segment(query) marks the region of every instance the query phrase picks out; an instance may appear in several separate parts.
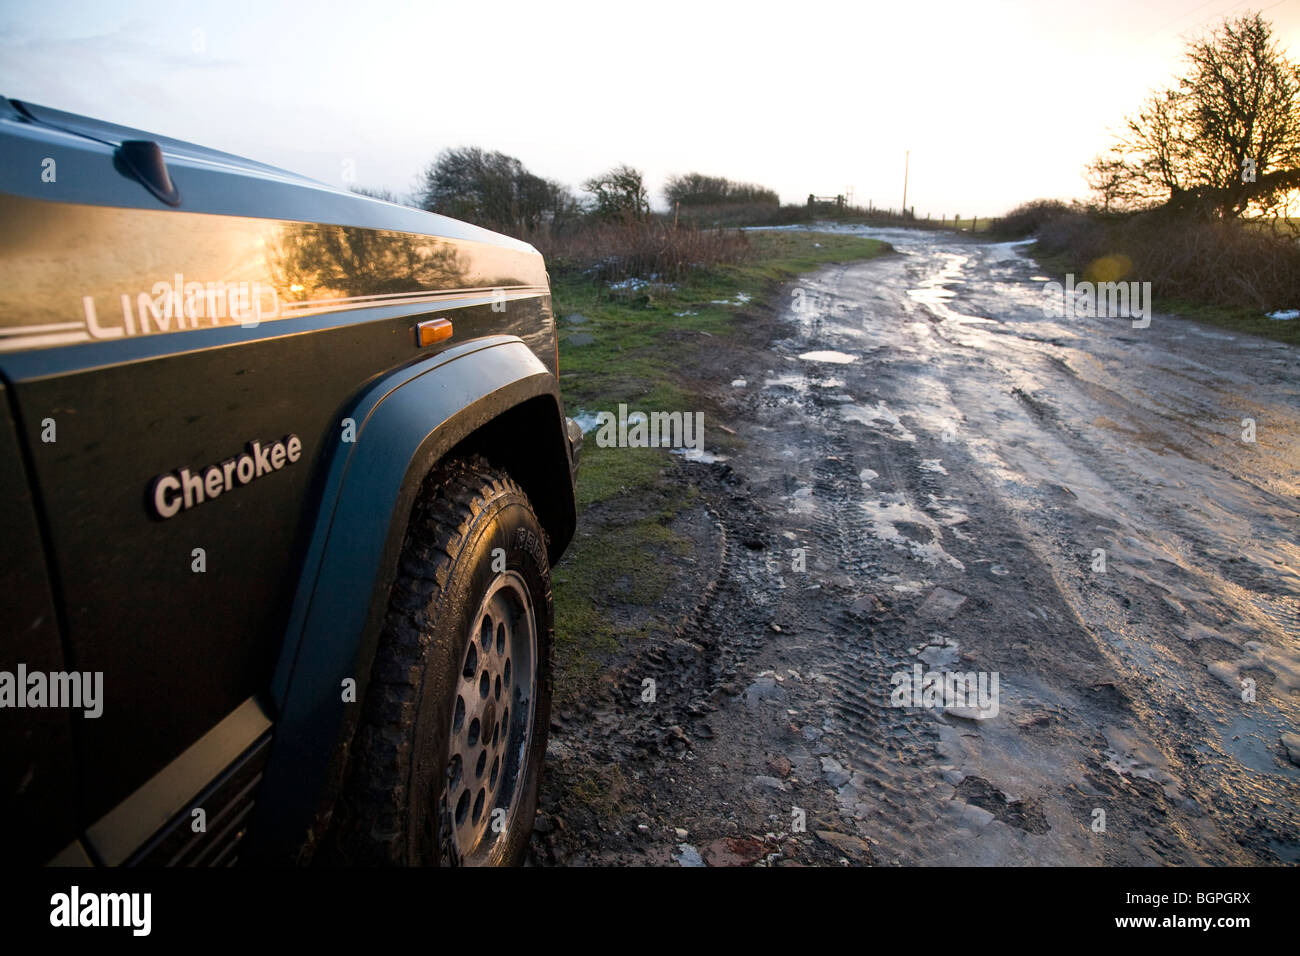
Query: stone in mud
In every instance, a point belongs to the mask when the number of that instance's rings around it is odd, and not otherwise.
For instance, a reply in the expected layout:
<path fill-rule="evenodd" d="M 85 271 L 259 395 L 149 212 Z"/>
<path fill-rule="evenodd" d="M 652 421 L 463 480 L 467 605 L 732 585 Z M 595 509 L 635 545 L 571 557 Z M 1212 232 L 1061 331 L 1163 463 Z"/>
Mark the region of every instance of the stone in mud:
<path fill-rule="evenodd" d="M 871 847 L 867 842 L 855 836 L 828 830 L 816 830 L 816 836 L 848 859 L 869 864 L 873 862 Z"/>
<path fill-rule="evenodd" d="M 745 690 L 745 702 L 747 708 L 755 708 L 763 701 L 771 700 L 778 702 L 785 700 L 786 694 L 784 690 L 772 676 L 759 677 Z"/>
<path fill-rule="evenodd" d="M 709 867 L 729 867 L 750 866 L 764 856 L 765 848 L 761 842 L 753 838 L 741 837 L 728 837 L 712 841 L 703 848 L 702 856 Z"/>
<path fill-rule="evenodd" d="M 958 799 L 954 799 L 948 802 L 949 811 L 956 819 L 959 825 L 963 825 L 976 833 L 980 832 L 996 818 L 994 814 L 982 807 L 969 803 L 965 803 Z"/>
<path fill-rule="evenodd" d="M 918 610 L 918 616 L 926 620 L 945 621 L 951 619 L 966 601 L 966 596 L 942 587 L 935 587 L 930 592 Z"/>
<path fill-rule="evenodd" d="M 780 780 L 774 777 L 767 775 L 759 775 L 754 777 L 754 784 L 762 788 L 778 790 L 784 792 L 787 790 L 786 785 Z"/>
<path fill-rule="evenodd" d="M 821 768 L 827 782 L 832 787 L 839 788 L 850 780 L 850 774 L 834 759 L 830 757 L 821 757 Z"/>
<path fill-rule="evenodd" d="M 956 706 L 948 706 L 944 708 L 944 714 L 964 721 L 981 722 L 992 719 L 994 715 L 992 708 L 987 710 L 976 707 Z"/>
<path fill-rule="evenodd" d="M 922 661 L 932 670 L 939 671 L 949 670 L 956 665 L 958 653 L 958 646 L 953 643 L 942 645 L 928 645 L 921 649 L 917 656 Z"/>
<path fill-rule="evenodd" d="M 646 865 L 656 867 L 662 867 L 669 866 L 678 861 L 669 847 L 655 846 L 650 848 L 645 852 L 644 859 Z"/>
<path fill-rule="evenodd" d="M 773 772 L 776 777 L 783 778 L 787 777 L 791 774 L 792 766 L 790 760 L 783 755 L 778 755 L 769 759 L 768 766 Z"/>
<path fill-rule="evenodd" d="M 560 762 L 568 759 L 573 756 L 573 748 L 552 736 L 548 741 L 546 758 L 550 762 Z"/>
<path fill-rule="evenodd" d="M 1022 730 L 1026 730 L 1038 727 L 1044 727 L 1052 723 L 1055 718 L 1051 713 L 1041 710 L 1035 710 L 1023 716 L 1016 721 L 1017 727 Z"/>
<path fill-rule="evenodd" d="M 1300 734 L 1290 733 L 1282 734 L 1282 742 L 1289 760 L 1295 765 L 1300 766 Z"/>
<path fill-rule="evenodd" d="M 706 865 L 699 852 L 696 848 L 686 843 L 683 843 L 678 845 L 678 852 L 674 855 L 674 859 L 680 866 L 687 867 L 703 867 Z"/>

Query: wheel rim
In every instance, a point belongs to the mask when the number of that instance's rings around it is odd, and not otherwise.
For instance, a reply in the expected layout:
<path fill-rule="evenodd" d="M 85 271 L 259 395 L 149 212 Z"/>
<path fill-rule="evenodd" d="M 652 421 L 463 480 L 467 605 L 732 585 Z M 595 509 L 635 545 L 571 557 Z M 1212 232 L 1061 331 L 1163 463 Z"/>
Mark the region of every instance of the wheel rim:
<path fill-rule="evenodd" d="M 455 860 L 470 865 L 489 860 L 511 831 L 523 796 L 523 781 L 533 734 L 536 633 L 535 615 L 527 587 L 518 574 L 510 570 L 495 577 L 471 623 L 469 638 L 461 659 L 449 727 L 446 770 L 440 801 Z"/>

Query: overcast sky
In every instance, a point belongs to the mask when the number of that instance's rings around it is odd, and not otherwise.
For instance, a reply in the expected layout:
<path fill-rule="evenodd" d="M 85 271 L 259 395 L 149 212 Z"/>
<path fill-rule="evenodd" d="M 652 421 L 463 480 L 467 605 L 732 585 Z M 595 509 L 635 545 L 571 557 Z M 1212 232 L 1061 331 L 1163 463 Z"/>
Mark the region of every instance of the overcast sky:
<path fill-rule="evenodd" d="M 665 175 L 698 170 L 777 188 L 785 202 L 854 189 L 857 202 L 900 206 L 905 149 L 912 151 L 908 199 L 920 215 L 994 215 L 1025 199 L 1085 195 L 1080 169 L 1151 89 L 1174 75 L 1187 37 L 1218 22 L 1224 15 L 1262 8 L 1291 59 L 1300 59 L 1300 0 L 1091 0 L 1084 2 L 941 0 L 765 3 L 661 2 L 400 2 L 76 2 L 0 0 L 0 93 L 196 142 L 270 163 L 328 182 L 408 191 L 422 168 L 445 146 L 476 145 L 517 155 L 533 172 L 577 186 L 586 177 L 621 161 L 643 169 L 655 200 Z"/>

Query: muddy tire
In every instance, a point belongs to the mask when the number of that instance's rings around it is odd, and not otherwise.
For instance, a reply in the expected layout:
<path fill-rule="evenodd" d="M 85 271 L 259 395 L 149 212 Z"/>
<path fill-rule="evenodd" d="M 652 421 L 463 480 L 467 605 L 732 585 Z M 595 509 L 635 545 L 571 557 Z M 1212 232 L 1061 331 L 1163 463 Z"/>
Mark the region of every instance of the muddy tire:
<path fill-rule="evenodd" d="M 364 716 L 355 736 L 338 837 L 343 860 L 361 865 L 514 865 L 523 862 L 531 834 L 546 747 L 552 687 L 553 614 L 545 534 L 526 495 L 514 481 L 479 458 L 449 462 L 429 476 L 414 506 L 366 696 Z"/>

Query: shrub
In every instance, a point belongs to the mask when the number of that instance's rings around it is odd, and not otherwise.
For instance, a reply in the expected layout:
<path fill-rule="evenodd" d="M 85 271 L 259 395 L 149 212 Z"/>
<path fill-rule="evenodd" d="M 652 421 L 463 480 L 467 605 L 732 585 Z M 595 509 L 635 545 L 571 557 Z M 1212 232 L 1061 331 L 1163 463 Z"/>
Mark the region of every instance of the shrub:
<path fill-rule="evenodd" d="M 564 185 L 530 173 L 518 159 L 496 151 L 486 151 L 476 147 L 445 149 L 425 171 L 418 189 L 418 203 L 422 208 L 512 235 L 524 236 L 544 228 L 556 228 L 577 215 L 577 202 Z"/>
<path fill-rule="evenodd" d="M 1102 256 L 1123 256 L 1133 265 L 1125 280 L 1152 282 L 1152 291 L 1159 297 L 1222 306 L 1268 310 L 1291 307 L 1300 302 L 1300 247 L 1292 238 L 1254 223 L 1180 215 L 1163 209 L 1123 216 L 1108 216 L 1041 200 L 1013 211 L 1002 222 L 1014 221 L 1002 234 L 1021 235 L 1033 224 L 1041 253 L 1062 258 L 1081 273 Z"/>
<path fill-rule="evenodd" d="M 990 230 L 996 234 L 1010 238 L 1023 238 L 1037 233 L 1049 222 L 1077 211 L 1066 204 L 1056 200 L 1040 199 L 1022 204 L 994 221 Z"/>
<path fill-rule="evenodd" d="M 682 175 L 669 176 L 663 189 L 669 204 L 678 203 L 683 207 L 704 207 L 738 205 L 779 206 L 779 196 L 775 191 L 753 183 L 736 182 L 720 176 L 709 176 L 698 173 L 690 173 Z"/>
<path fill-rule="evenodd" d="M 616 281 L 632 277 L 676 281 L 686 277 L 693 269 L 743 261 L 749 253 L 750 243 L 743 233 L 734 230 L 682 228 L 673 229 L 670 223 L 653 220 L 647 222 L 597 223 L 564 234 L 541 237 L 535 244 L 545 257 L 553 271 L 579 271 L 601 280 Z"/>
<path fill-rule="evenodd" d="M 583 183 L 583 190 L 592 196 L 590 213 L 601 220 L 631 222 L 645 219 L 650 211 L 647 192 L 644 186 L 642 172 L 623 163 Z"/>

